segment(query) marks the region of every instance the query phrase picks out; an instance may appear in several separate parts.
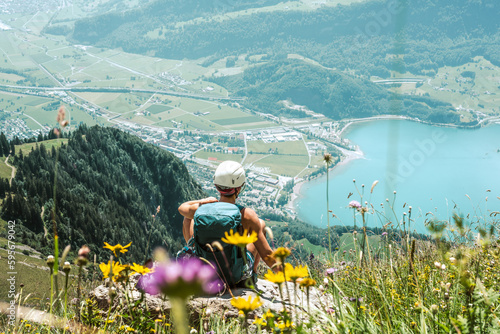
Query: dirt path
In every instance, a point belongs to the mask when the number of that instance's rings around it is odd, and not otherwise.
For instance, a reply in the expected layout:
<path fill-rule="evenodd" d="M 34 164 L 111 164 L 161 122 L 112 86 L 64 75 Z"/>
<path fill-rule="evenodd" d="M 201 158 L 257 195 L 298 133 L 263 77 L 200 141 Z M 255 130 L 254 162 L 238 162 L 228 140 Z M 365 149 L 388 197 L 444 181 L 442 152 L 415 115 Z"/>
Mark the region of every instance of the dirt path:
<path fill-rule="evenodd" d="M 16 171 L 17 169 L 13 166 L 8 163 L 8 160 L 10 156 L 11 155 L 7 156 L 6 161 L 5 159 L 5 164 L 12 169 L 11 176 L 10 180 L 9 181 L 10 186 L 12 183 L 13 178 L 15 177 Z"/>

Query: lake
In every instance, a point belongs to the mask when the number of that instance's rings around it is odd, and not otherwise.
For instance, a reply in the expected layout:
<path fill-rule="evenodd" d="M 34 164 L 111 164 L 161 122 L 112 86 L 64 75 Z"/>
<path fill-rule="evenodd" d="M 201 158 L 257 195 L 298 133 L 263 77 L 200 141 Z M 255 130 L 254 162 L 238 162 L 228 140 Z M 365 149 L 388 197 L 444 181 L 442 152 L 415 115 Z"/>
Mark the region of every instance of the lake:
<path fill-rule="evenodd" d="M 447 220 L 456 212 L 465 216 L 469 215 L 469 219 L 484 221 L 484 217 L 491 221 L 490 214 L 500 209 L 500 176 L 500 125 L 497 124 L 474 130 L 432 126 L 406 120 L 382 120 L 358 123 L 348 128 L 344 135 L 364 153 L 364 157 L 336 167 L 329 173 L 329 207 L 337 217 L 330 219 L 330 226 L 339 225 L 352 226 L 356 220 L 357 227 L 362 226 L 361 217 L 348 207 L 349 201 L 354 200 L 373 205 L 374 210 L 367 217 L 367 227 L 381 227 L 387 223 L 386 216 L 396 226 L 411 205 L 412 209 L 411 230 L 426 234 L 425 219 Z M 310 224 L 323 227 L 327 227 L 326 204 L 326 175 L 302 185 L 300 197 L 295 201 L 295 209 L 299 218 Z M 375 180 L 380 181 L 370 194 L 370 188 Z"/>

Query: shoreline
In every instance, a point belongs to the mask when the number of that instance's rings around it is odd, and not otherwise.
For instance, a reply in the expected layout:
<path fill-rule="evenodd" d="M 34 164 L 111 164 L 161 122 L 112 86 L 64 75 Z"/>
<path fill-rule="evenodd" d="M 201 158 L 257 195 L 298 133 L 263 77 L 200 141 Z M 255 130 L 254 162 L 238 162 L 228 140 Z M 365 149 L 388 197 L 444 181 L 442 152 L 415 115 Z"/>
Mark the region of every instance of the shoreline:
<path fill-rule="evenodd" d="M 472 129 L 477 129 L 477 127 L 465 127 L 453 124 L 436 123 L 432 123 L 413 118 L 407 116 L 395 115 L 382 115 L 380 116 L 375 116 L 367 118 L 353 119 L 349 120 L 337 134 L 339 138 L 342 138 L 348 128 L 354 125 L 365 122 L 389 120 L 405 120 L 428 125 L 440 127 Z M 310 180 L 301 179 L 294 185 L 290 200 L 285 206 L 285 207 L 293 212 L 294 216 L 297 216 L 296 205 L 297 201 L 301 196 L 301 189 L 304 184 L 323 176 L 325 174 L 322 174 Z M 355 151 L 348 150 L 338 146 L 335 147 L 340 150 L 344 157 L 334 166 L 329 170 L 331 171 L 338 167 L 343 166 L 354 160 L 364 158 L 364 153 L 357 146 Z M 496 124 L 496 125 L 500 125 L 500 121 L 493 119 L 485 125 L 482 121 L 479 125 L 478 123 L 479 128 L 485 127 Z"/>
<path fill-rule="evenodd" d="M 339 167 L 346 165 L 352 161 L 364 158 L 364 153 L 356 146 L 356 151 L 352 151 L 339 147 L 337 147 L 343 155 L 339 162 L 330 168 L 330 172 Z M 289 209 L 294 213 L 295 217 L 297 215 L 296 206 L 296 202 L 301 196 L 301 191 L 302 187 L 306 182 L 310 182 L 310 180 L 301 179 L 298 183 L 294 185 L 290 200 L 285 207 Z M 311 180 L 315 180 L 324 176 L 326 174 L 321 174 Z"/>

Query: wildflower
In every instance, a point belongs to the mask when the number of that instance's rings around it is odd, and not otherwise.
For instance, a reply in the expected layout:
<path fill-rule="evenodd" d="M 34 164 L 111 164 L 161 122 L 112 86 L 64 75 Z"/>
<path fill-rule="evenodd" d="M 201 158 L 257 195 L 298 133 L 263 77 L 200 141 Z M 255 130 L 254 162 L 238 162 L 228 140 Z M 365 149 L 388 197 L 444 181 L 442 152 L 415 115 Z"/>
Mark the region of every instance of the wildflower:
<path fill-rule="evenodd" d="M 54 256 L 53 255 L 49 255 L 47 258 L 46 262 L 49 268 L 52 268 L 54 266 L 55 260 Z"/>
<path fill-rule="evenodd" d="M 142 275 L 150 273 L 153 270 L 149 268 L 135 263 L 132 264 L 134 265 L 130 266 L 130 270 L 134 272 L 138 273 Z"/>
<path fill-rule="evenodd" d="M 432 304 L 430 307 L 430 309 L 433 314 L 437 314 L 439 309 L 439 308 L 436 304 Z"/>
<path fill-rule="evenodd" d="M 243 248 L 248 244 L 254 243 L 254 242 L 258 240 L 257 234 L 254 230 L 249 236 L 248 234 L 248 230 L 245 229 L 242 235 L 238 233 L 234 233 L 234 231 L 230 229 L 230 233 L 229 235 L 226 231 L 225 234 L 225 238 L 222 238 L 222 241 L 228 244 L 236 245 L 237 246 L 241 248 Z"/>
<path fill-rule="evenodd" d="M 357 201 L 354 200 L 350 202 L 348 206 L 349 206 L 349 208 L 359 209 L 361 208 L 361 204 Z"/>
<path fill-rule="evenodd" d="M 90 250 L 88 246 L 86 245 L 85 245 L 81 247 L 78 252 L 78 256 L 82 256 L 86 258 L 88 258 L 88 254 L 90 253 Z"/>
<path fill-rule="evenodd" d="M 293 267 L 290 263 L 286 263 L 285 266 L 285 275 L 287 280 L 290 280 L 294 282 L 299 278 L 305 277 L 309 276 L 307 266 L 304 266 L 300 265 L 296 267 Z"/>
<path fill-rule="evenodd" d="M 61 106 L 58 111 L 57 118 L 56 116 L 56 121 L 59 123 L 62 128 L 66 127 L 69 123 L 65 118 L 66 115 L 64 106 Z"/>
<path fill-rule="evenodd" d="M 268 271 L 264 276 L 265 279 L 273 283 L 275 283 L 279 285 L 283 283 L 285 280 L 285 278 L 283 272 L 279 271 L 281 272 L 274 273 L 273 271 L 269 270 Z"/>
<path fill-rule="evenodd" d="M 329 153 L 325 153 L 323 156 L 323 160 L 328 166 L 331 162 L 332 164 L 333 159 L 332 155 Z"/>
<path fill-rule="evenodd" d="M 291 253 L 291 251 L 287 248 L 283 247 L 279 247 L 272 253 L 272 257 L 276 259 L 278 263 L 283 263 L 286 257 L 288 257 Z"/>
<path fill-rule="evenodd" d="M 287 330 L 288 329 L 293 328 L 296 326 L 291 321 L 287 319 L 286 322 L 282 322 L 278 324 L 278 327 L 281 331 L 286 332 Z"/>
<path fill-rule="evenodd" d="M 172 262 L 156 267 L 154 272 L 143 276 L 139 279 L 138 287 L 146 292 L 153 295 L 161 293 L 170 297 L 176 297 L 185 299 L 190 296 L 202 293 L 215 293 L 220 291 L 222 284 L 218 279 L 215 269 L 196 258 L 190 258 L 176 262 Z"/>
<path fill-rule="evenodd" d="M 99 266 L 99 267 L 103 274 L 103 279 L 107 278 L 111 275 L 116 282 L 115 276 L 119 273 L 124 270 L 124 266 L 120 265 L 119 262 L 113 261 L 112 265 L 110 262 L 112 261 L 108 261 L 108 264 L 102 263 Z"/>
<path fill-rule="evenodd" d="M 267 325 L 267 321 L 263 318 L 261 318 L 255 317 L 255 319 L 253 323 L 254 324 L 258 325 L 259 326 L 265 326 Z"/>
<path fill-rule="evenodd" d="M 326 273 L 327 275 L 331 275 L 338 271 L 338 269 L 336 268 L 328 268 L 327 270 L 326 268 Z"/>
<path fill-rule="evenodd" d="M 387 235 L 389 233 L 386 232 L 384 232 L 380 235 L 382 235 L 382 237 Z"/>
<path fill-rule="evenodd" d="M 346 262 L 345 261 L 341 261 L 340 264 L 342 266 L 346 264 Z M 345 254 L 345 251 L 344 252 Z"/>
<path fill-rule="evenodd" d="M 256 296 L 254 300 L 250 294 L 246 300 L 242 297 L 234 298 L 231 301 L 231 305 L 232 305 L 240 311 L 242 311 L 245 315 L 261 306 L 263 304 L 258 296 Z"/>
<path fill-rule="evenodd" d="M 71 268 L 71 266 L 69 262 L 67 260 L 65 263 L 64 261 L 63 270 L 67 275 L 70 272 Z"/>
<path fill-rule="evenodd" d="M 87 264 L 88 262 L 88 256 L 90 252 L 89 246 L 85 245 L 81 247 L 78 252 L 78 256 L 76 260 L 75 261 L 76 264 L 81 267 Z"/>
<path fill-rule="evenodd" d="M 316 281 L 314 279 L 310 278 L 305 278 L 301 279 L 299 284 L 301 288 L 302 287 L 309 288 L 309 287 L 314 286 L 316 285 Z"/>
<path fill-rule="evenodd" d="M 441 269 L 441 263 L 437 261 L 435 262 L 434 263 L 434 264 L 437 269 Z"/>
<path fill-rule="evenodd" d="M 328 278 L 324 278 L 323 281 L 324 284 L 327 285 L 328 285 L 329 281 L 328 282 Z"/>
<path fill-rule="evenodd" d="M 124 253 L 128 251 L 126 248 L 130 247 L 130 246 L 132 242 L 124 246 L 123 246 L 120 244 L 118 244 L 114 246 L 112 246 L 106 242 L 104 242 L 105 246 L 102 248 L 107 248 L 111 250 L 117 258 L 118 256 L 119 258 L 119 253 Z"/>

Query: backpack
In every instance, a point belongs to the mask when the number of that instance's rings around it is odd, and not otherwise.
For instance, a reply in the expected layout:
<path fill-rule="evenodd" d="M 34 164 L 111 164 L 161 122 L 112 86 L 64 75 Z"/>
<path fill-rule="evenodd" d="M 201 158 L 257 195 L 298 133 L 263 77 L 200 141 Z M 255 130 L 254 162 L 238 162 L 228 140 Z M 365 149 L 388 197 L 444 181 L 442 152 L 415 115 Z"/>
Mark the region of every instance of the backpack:
<path fill-rule="evenodd" d="M 239 231 L 241 226 L 241 210 L 244 208 L 235 204 L 223 202 L 217 202 L 201 205 L 196 211 L 194 217 L 194 251 L 196 256 L 201 257 L 211 262 L 217 269 L 218 274 L 223 281 L 231 287 L 246 279 L 245 274 L 251 266 L 249 264 L 245 266 L 245 261 L 243 258 L 241 249 L 234 245 L 224 243 L 220 240 L 232 229 L 235 233 Z M 217 248 L 211 245 L 213 241 L 218 241 L 222 245 L 224 254 Z M 212 246 L 213 251 L 207 246 L 208 244 Z"/>

